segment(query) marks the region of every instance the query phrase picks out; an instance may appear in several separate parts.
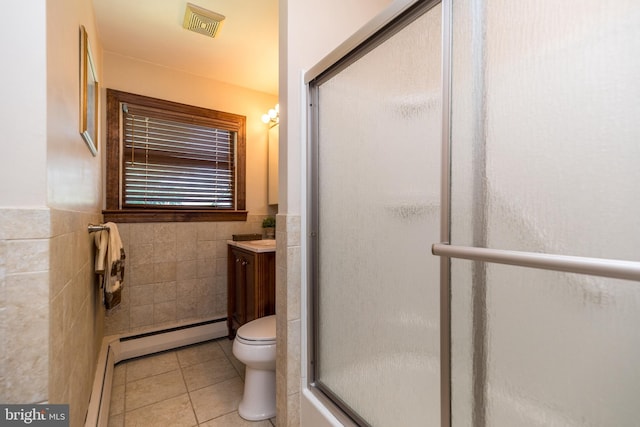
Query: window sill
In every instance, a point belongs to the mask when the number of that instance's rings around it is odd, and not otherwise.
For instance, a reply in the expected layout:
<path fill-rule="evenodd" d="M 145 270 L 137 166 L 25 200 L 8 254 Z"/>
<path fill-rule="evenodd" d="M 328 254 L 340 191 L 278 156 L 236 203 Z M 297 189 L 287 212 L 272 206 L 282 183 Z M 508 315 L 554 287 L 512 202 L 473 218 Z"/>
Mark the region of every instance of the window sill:
<path fill-rule="evenodd" d="M 211 222 L 234 221 L 246 221 L 248 211 L 212 210 L 202 210 L 198 209 L 192 210 L 176 210 L 154 209 L 124 209 L 122 210 L 103 210 L 104 222 L 127 223 L 169 222 Z"/>

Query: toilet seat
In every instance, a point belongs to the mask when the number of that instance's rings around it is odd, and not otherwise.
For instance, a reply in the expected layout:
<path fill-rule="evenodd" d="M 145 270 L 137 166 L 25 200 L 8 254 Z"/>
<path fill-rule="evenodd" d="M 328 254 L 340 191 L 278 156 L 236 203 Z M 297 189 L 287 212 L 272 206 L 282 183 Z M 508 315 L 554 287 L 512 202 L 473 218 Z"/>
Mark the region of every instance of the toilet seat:
<path fill-rule="evenodd" d="M 242 326 L 237 330 L 236 337 L 237 340 L 244 344 L 251 345 L 268 345 L 276 343 L 276 319 L 275 315 L 270 315 L 252 321 Z"/>

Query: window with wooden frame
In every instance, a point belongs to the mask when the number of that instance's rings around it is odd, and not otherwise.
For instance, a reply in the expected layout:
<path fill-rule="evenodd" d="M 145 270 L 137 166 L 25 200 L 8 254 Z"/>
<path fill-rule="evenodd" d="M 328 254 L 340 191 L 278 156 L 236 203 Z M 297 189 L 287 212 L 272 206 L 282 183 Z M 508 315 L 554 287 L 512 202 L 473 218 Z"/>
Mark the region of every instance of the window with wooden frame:
<path fill-rule="evenodd" d="M 106 200 L 105 221 L 128 222 L 201 221 L 233 221 L 246 220 L 245 199 L 245 116 L 238 115 L 107 89 Z"/>

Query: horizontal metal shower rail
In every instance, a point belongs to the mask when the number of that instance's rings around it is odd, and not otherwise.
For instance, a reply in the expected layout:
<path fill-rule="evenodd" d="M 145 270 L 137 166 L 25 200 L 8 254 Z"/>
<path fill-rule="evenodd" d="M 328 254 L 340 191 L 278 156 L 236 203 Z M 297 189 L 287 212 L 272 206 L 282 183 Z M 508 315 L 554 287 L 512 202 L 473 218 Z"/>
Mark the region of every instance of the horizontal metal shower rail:
<path fill-rule="evenodd" d="M 432 247 L 432 254 L 440 256 L 520 266 L 527 267 L 575 273 L 629 280 L 640 281 L 640 262 L 583 257 L 504 250 L 451 245 L 444 243 L 434 243 Z"/>

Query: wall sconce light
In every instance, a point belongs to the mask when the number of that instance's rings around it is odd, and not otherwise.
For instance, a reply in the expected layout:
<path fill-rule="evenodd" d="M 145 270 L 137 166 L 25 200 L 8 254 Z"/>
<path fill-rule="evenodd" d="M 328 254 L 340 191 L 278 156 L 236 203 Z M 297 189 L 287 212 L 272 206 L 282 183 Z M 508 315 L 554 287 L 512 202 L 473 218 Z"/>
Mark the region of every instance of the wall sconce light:
<path fill-rule="evenodd" d="M 274 125 L 279 123 L 279 104 L 276 104 L 274 109 L 270 109 L 266 115 L 265 113 L 262 117 L 262 121 L 266 124 L 270 124 Z"/>

